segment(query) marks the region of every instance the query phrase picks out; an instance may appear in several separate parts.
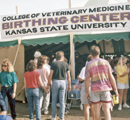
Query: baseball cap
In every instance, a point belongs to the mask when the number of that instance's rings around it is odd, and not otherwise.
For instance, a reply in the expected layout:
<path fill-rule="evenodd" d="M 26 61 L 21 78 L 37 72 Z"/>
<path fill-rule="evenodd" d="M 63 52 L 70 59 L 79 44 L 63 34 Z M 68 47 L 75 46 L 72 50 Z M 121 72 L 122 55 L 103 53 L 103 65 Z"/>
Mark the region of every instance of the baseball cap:
<path fill-rule="evenodd" d="M 39 58 L 37 57 L 41 56 L 41 53 L 38 51 L 37 50 L 34 54 L 34 57 Z"/>

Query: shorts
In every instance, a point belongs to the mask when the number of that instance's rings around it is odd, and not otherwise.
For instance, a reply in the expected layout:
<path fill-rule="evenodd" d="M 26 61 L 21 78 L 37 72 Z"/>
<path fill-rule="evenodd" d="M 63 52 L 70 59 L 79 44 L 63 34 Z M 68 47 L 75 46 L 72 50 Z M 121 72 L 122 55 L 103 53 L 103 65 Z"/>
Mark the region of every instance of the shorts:
<path fill-rule="evenodd" d="M 91 103 L 95 104 L 98 103 L 102 102 L 106 103 L 110 103 L 112 101 L 110 91 L 103 91 L 99 92 L 91 92 L 91 98 L 90 99 Z"/>
<path fill-rule="evenodd" d="M 129 88 L 129 84 L 124 84 L 117 82 L 117 88 L 120 89 L 128 89 Z"/>
<path fill-rule="evenodd" d="M 81 103 L 84 104 L 89 104 L 91 102 L 87 100 L 86 95 L 85 87 L 82 87 L 81 90 Z M 89 86 L 89 95 L 91 95 L 90 88 Z"/>

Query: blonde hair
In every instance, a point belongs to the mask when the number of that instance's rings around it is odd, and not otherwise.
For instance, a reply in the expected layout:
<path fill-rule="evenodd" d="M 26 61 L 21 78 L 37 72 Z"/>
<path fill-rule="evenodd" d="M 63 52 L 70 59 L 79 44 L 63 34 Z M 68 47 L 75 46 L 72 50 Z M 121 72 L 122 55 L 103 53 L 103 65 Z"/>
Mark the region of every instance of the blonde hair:
<path fill-rule="evenodd" d="M 123 65 L 123 60 L 127 59 L 127 57 L 121 56 L 119 59 L 118 63 L 116 64 L 119 65 L 122 67 Z M 126 66 L 126 65 L 125 64 L 125 66 Z"/>
<path fill-rule="evenodd" d="M 2 61 L 1 68 L 2 73 L 4 71 L 2 67 L 2 65 L 3 63 L 7 65 L 7 72 L 10 73 L 14 71 L 13 65 L 12 64 L 10 60 L 9 59 L 5 59 Z"/>

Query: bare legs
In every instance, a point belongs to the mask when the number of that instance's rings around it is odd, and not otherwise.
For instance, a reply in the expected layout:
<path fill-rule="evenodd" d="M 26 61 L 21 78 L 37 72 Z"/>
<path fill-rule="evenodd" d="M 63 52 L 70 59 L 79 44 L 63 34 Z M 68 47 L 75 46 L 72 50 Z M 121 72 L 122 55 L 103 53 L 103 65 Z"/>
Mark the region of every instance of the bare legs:
<path fill-rule="evenodd" d="M 96 120 L 95 117 L 93 106 L 91 103 L 91 105 L 87 104 L 84 104 L 84 112 L 85 120 L 89 120 L 89 115 L 90 117 L 89 113 L 89 109 L 91 106 L 91 111 L 93 119 L 94 120 Z"/>
<path fill-rule="evenodd" d="M 93 104 L 89 105 L 91 106 L 91 112 L 93 119 L 93 120 L 97 120 L 95 118 L 95 114 L 93 106 Z"/>
<path fill-rule="evenodd" d="M 124 101 L 124 103 L 127 103 L 127 90 L 129 89 L 118 89 L 119 91 L 119 105 L 122 105 L 122 98 Z"/>
<path fill-rule="evenodd" d="M 105 120 L 111 120 L 110 105 L 110 103 L 102 103 L 102 107 L 104 112 L 105 118 Z"/>
<path fill-rule="evenodd" d="M 124 89 L 118 89 L 119 91 L 119 105 L 122 105 L 122 101 Z"/>
<path fill-rule="evenodd" d="M 110 107 L 110 103 L 102 103 L 102 107 L 104 112 L 105 118 L 105 120 L 111 120 Z M 101 103 L 96 103 L 98 104 L 93 104 L 94 111 L 96 120 L 101 120 L 100 113 Z"/>
<path fill-rule="evenodd" d="M 89 107 L 90 109 L 89 104 L 84 104 L 84 112 L 85 120 L 89 120 Z"/>
<path fill-rule="evenodd" d="M 95 116 L 96 120 L 100 120 L 101 119 L 100 116 L 100 110 L 101 104 L 99 103 L 95 104 L 92 104 L 92 105 L 94 109 Z"/>
<path fill-rule="evenodd" d="M 124 104 L 127 103 L 127 93 L 128 89 L 124 89 Z"/>

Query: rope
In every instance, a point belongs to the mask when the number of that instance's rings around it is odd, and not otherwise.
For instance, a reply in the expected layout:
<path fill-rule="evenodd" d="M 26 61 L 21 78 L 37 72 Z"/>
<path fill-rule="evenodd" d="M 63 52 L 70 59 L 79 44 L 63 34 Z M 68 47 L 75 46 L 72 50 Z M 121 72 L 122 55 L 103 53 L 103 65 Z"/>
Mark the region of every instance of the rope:
<path fill-rule="evenodd" d="M 13 68 L 14 67 L 16 60 L 16 59 L 18 55 L 19 50 L 21 43 L 21 38 L 19 38 L 18 41 L 18 47 L 16 52 L 15 57 L 13 64 Z"/>

